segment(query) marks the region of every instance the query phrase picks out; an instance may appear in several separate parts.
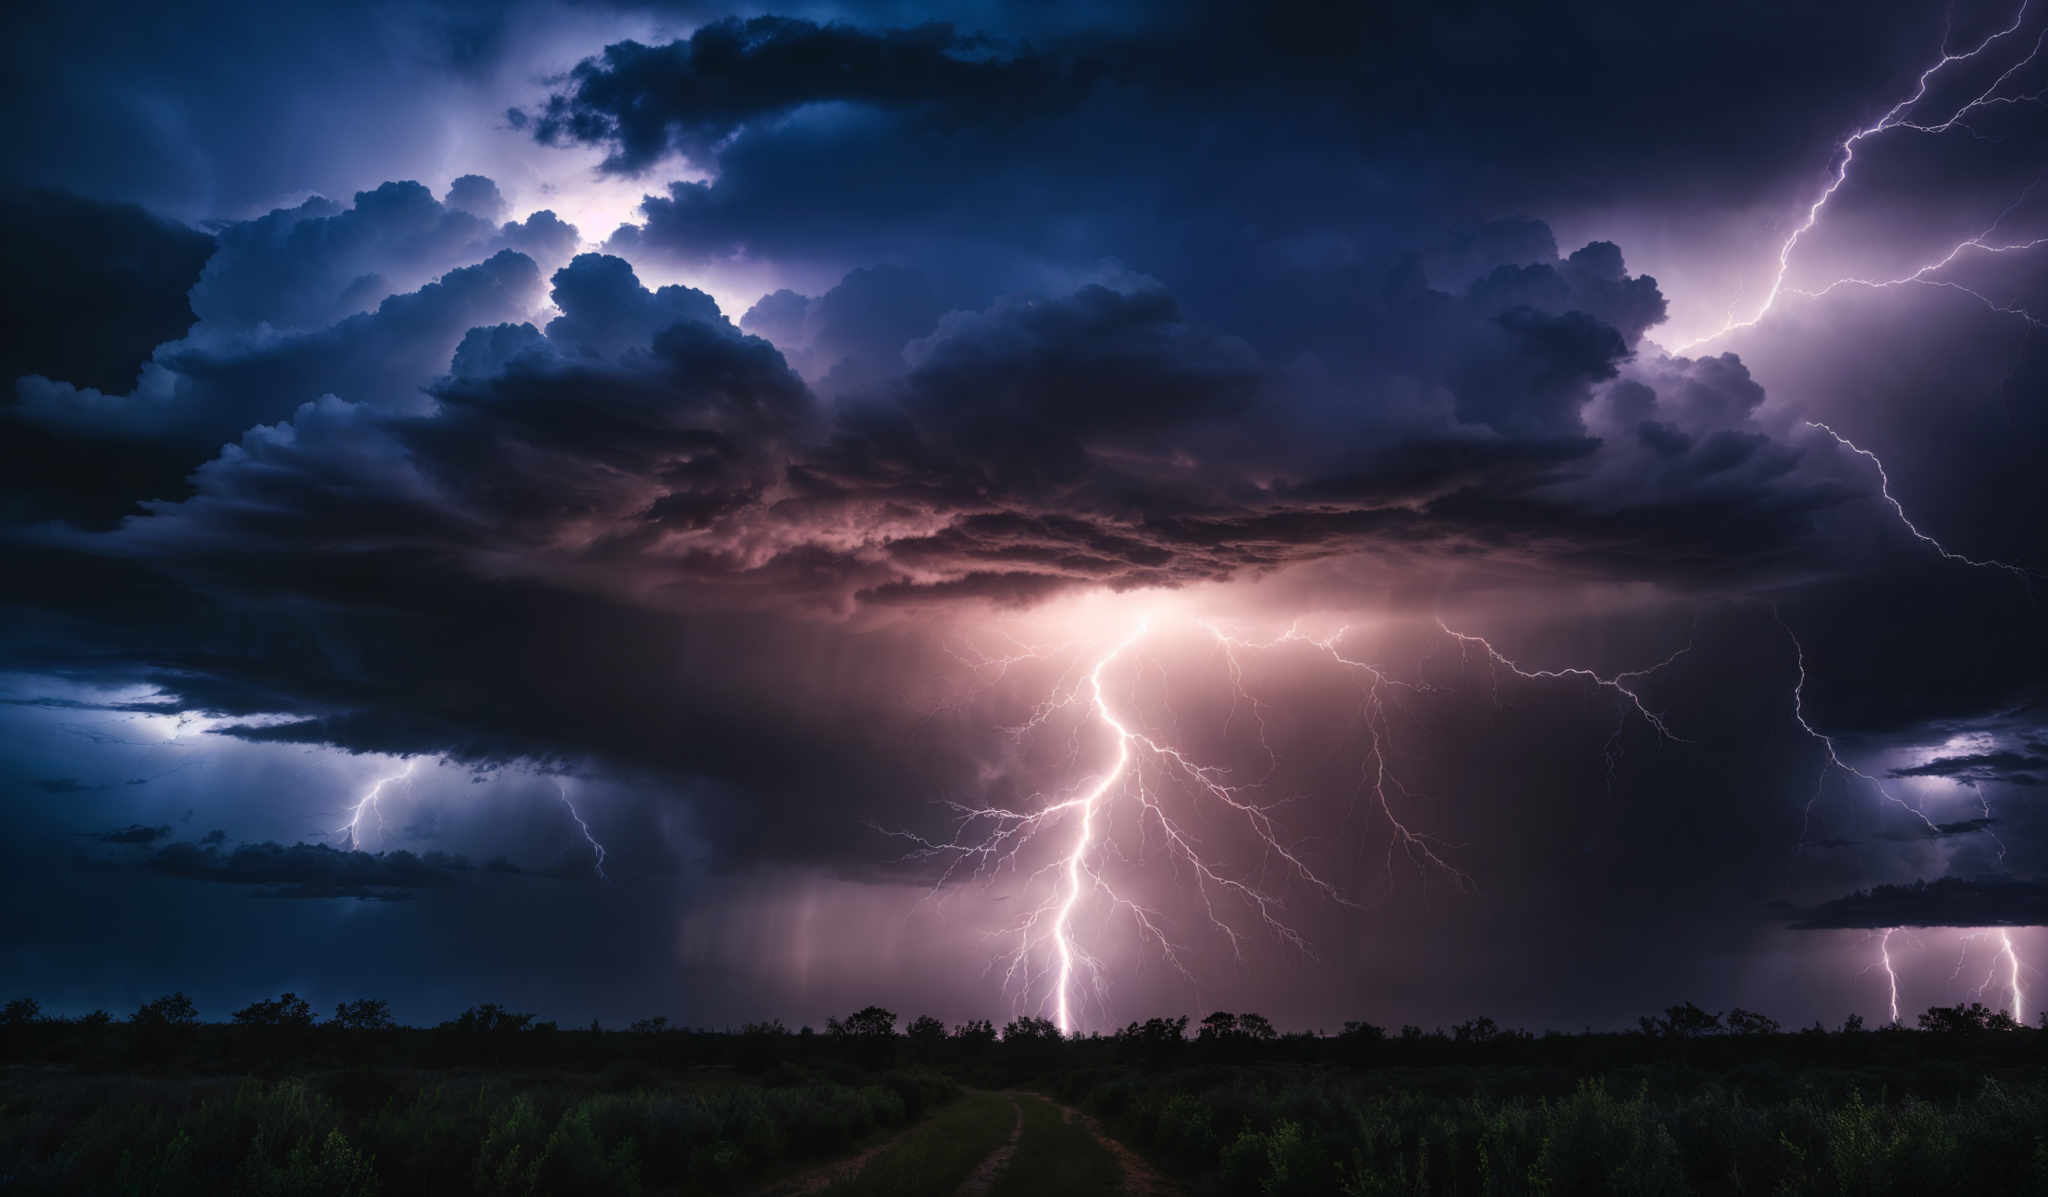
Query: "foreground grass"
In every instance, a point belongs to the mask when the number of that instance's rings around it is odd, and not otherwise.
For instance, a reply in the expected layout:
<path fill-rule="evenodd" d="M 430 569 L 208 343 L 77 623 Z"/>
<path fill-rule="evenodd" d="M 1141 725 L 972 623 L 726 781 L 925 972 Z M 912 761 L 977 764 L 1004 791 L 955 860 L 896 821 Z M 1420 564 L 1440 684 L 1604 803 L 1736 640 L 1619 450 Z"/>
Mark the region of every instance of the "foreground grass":
<path fill-rule="evenodd" d="M 393 1197 L 405 1194 L 721 1194 L 745 1189 L 804 1160 L 837 1155 L 909 1124 L 959 1091 L 937 1075 L 895 1071 L 868 1075 L 862 1086 L 804 1077 L 787 1084 L 679 1082 L 607 1092 L 574 1075 L 337 1074 L 279 1079 L 38 1076 L 11 1070 L 0 1076 L 0 1191 L 12 1193 L 129 1193 L 174 1197 L 243 1193 L 280 1197 Z"/>
<path fill-rule="evenodd" d="M 857 1175 L 826 1190 L 827 1197 L 944 1197 L 953 1193 L 984 1158 L 1006 1141 L 1015 1121 L 1010 1097 L 977 1091 L 941 1109 L 874 1158 Z"/>
<path fill-rule="evenodd" d="M 1626 1194 L 1636 1197 L 1689 1194 L 1969 1195 L 2019 1192 L 2048 1194 L 2048 1086 L 1983 1079 L 1962 1095 L 1938 1100 L 1858 1090 L 1829 1095 L 1809 1078 L 1786 1097 L 1756 1098 L 1715 1085 L 1659 1093 L 1649 1077 L 1585 1079 L 1563 1096 L 1515 1097 L 1426 1092 L 1420 1084 L 1388 1091 L 1377 1078 L 1336 1071 L 1243 1070 L 1146 1075 L 1123 1071 L 1076 1078 L 1065 1096 L 1105 1117 L 1120 1139 L 1211 1193 L 1239 1197 L 1391 1197 L 1397 1194 Z"/>
<path fill-rule="evenodd" d="M 1036 1197 L 1043 1194 L 1059 1194 L 1065 1197 L 1093 1197 L 1121 1192 L 1122 1168 L 1110 1153 L 1081 1122 L 1066 1122 L 1062 1110 L 1036 1097 L 1018 1097 L 1024 1120 L 1023 1132 L 1014 1156 L 991 1190 L 990 1197 Z"/>

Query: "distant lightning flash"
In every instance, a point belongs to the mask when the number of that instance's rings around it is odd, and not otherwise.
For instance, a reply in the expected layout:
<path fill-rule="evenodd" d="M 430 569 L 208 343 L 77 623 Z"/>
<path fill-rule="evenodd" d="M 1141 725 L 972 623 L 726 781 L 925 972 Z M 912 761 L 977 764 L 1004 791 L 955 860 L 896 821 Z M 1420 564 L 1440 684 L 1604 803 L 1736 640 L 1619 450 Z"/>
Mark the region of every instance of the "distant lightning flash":
<path fill-rule="evenodd" d="M 386 787 L 393 783 L 410 778 L 417 764 L 417 760 L 407 760 L 401 772 L 377 780 L 363 796 L 351 809 L 351 816 L 345 824 L 335 829 L 337 834 L 345 835 L 349 851 L 358 850 L 360 839 L 360 825 L 365 814 L 373 811 L 377 813 L 379 826 L 382 826 L 380 798 Z"/>
<path fill-rule="evenodd" d="M 607 853 L 605 847 L 596 839 L 587 823 L 569 796 L 564 783 L 558 777 L 555 782 L 561 802 L 567 809 L 594 853 L 594 865 L 595 871 L 600 880 L 606 879 L 604 864 Z"/>
<path fill-rule="evenodd" d="M 2023 309 L 2002 305 L 1960 284 L 1930 277 L 1969 250 L 1997 254 L 2028 251 L 2048 244 L 2048 238 L 1997 245 L 1988 238 L 2012 207 L 1984 232 L 1955 245 L 1940 256 L 1899 279 L 1879 281 L 1845 278 L 1806 292 L 1786 286 L 1794 252 L 1807 235 L 1817 227 L 1826 208 L 1847 181 L 1859 144 L 1895 129 L 1935 136 L 1959 129 L 1974 133 L 1966 118 L 1989 109 L 2048 100 L 2048 92 L 2009 94 L 2006 85 L 2041 57 L 2048 40 L 2048 28 L 2038 35 L 2026 54 L 2002 71 L 1993 81 L 1938 119 L 1914 117 L 1937 77 L 1954 64 L 1972 62 L 2021 29 L 2032 0 L 2023 0 L 2010 22 L 1964 52 L 1950 53 L 1944 46 L 1934 61 L 1919 74 L 1912 90 L 1873 122 L 1850 133 L 1836 145 L 1826 183 L 1802 220 L 1781 244 L 1771 285 L 1756 312 L 1746 320 L 1728 320 L 1720 329 L 1673 349 L 1679 355 L 1736 330 L 1755 327 L 1770 313 L 1782 293 L 1822 295 L 1844 286 L 1886 287 L 1913 284 L 1940 286 L 1967 293 L 1994 310 L 2021 317 L 2037 327 L 2045 326 L 2040 318 Z"/>
<path fill-rule="evenodd" d="M 362 838 L 362 823 L 366 815 L 375 814 L 380 829 L 382 825 L 381 799 L 387 788 L 393 784 L 411 778 L 417 766 L 418 760 L 408 760 L 399 772 L 377 779 L 351 808 L 349 821 L 334 830 L 336 834 L 345 836 L 349 851 L 359 850 Z M 592 850 L 595 858 L 595 869 L 600 880 L 606 877 L 604 867 L 606 849 L 597 839 L 569 796 L 564 785 L 558 778 L 555 783 L 561 800 Z"/>
<path fill-rule="evenodd" d="M 1411 797 L 1390 766 L 1387 697 L 1395 689 L 1420 694 L 1431 688 L 1398 680 L 1343 648 L 1348 627 L 1319 638 L 1294 625 L 1278 637 L 1259 641 L 1234 635 L 1212 623 L 1198 622 L 1220 650 L 1231 689 L 1232 713 L 1248 708 L 1269 765 L 1267 778 L 1244 782 L 1142 726 L 1111 682 L 1156 628 L 1145 618 L 1088 661 L 1085 669 L 1064 674 L 1015 734 L 1033 732 L 1062 710 L 1077 708 L 1112 742 L 1108 762 L 1084 781 L 1023 809 L 949 804 L 957 817 L 949 837 L 932 840 L 910 832 L 876 829 L 911 842 L 910 859 L 945 859 L 934 893 L 963 870 L 982 877 L 1020 868 L 1019 854 L 1042 833 L 1065 828 L 1054 857 L 1028 877 L 1050 879 L 1049 897 L 1003 932 L 1016 938 L 1001 977 L 1006 991 L 1047 992 L 1045 1005 L 1064 1034 L 1076 1029 L 1084 981 L 1102 997 L 1103 965 L 1080 944 L 1075 923 L 1091 895 L 1132 919 L 1140 936 L 1190 981 L 1194 980 L 1156 911 L 1117 890 L 1102 867 L 1106 853 L 1120 853 L 1106 827 L 1112 803 L 1131 802 L 1141 829 L 1160 838 L 1171 861 L 1188 871 L 1208 925 L 1241 956 L 1243 933 L 1230 916 L 1241 909 L 1283 942 L 1303 952 L 1310 948 L 1298 930 L 1283 918 L 1281 896 L 1224 866 L 1202 847 L 1169 795 L 1179 792 L 1241 826 L 1264 861 L 1333 903 L 1356 905 L 1283 840 L 1272 806 L 1258 796 L 1279 761 L 1267 736 L 1267 700 L 1245 690 L 1244 655 L 1300 647 L 1359 677 L 1364 738 L 1359 790 L 1390 829 L 1389 867 L 1403 854 L 1417 869 L 1467 888 L 1472 880 L 1445 858 L 1437 838 L 1411 827 L 1396 802 Z M 1491 660 L 1530 680 L 1583 679 L 1615 692 L 1664 739 L 1678 740 L 1660 715 L 1645 704 L 1636 686 L 1686 651 L 1646 669 L 1605 677 L 1584 669 L 1524 671 L 1480 638 L 1446 629 L 1461 644 L 1485 644 Z M 1000 669 L 1048 654 L 1027 646 L 1011 658 L 967 658 L 976 669 Z"/>

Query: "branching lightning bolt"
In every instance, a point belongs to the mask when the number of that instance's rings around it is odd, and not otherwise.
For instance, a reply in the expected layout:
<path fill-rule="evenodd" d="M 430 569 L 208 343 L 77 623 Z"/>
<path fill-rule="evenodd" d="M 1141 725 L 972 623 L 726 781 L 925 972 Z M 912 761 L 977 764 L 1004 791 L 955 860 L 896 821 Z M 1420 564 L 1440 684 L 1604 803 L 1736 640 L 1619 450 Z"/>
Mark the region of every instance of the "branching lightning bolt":
<path fill-rule="evenodd" d="M 1917 285 L 1953 290 L 1969 296 L 1994 313 L 2015 316 L 2038 328 L 2048 328 L 2048 322 L 2025 308 L 1999 302 L 1977 290 L 1952 280 L 1933 277 L 1970 251 L 1992 254 L 2022 253 L 2048 246 L 2048 237 L 1996 243 L 1991 240 L 2001 224 L 2031 196 L 2041 180 L 2038 176 L 1980 233 L 1954 245 L 1944 254 L 1899 277 L 1884 280 L 1849 277 L 1838 279 L 1818 289 L 1787 288 L 1791 293 L 1813 298 L 1823 297 L 1845 287 L 1881 290 Z"/>
<path fill-rule="evenodd" d="M 1257 794 L 1267 778 L 1245 783 L 1140 725 L 1115 697 L 1111 676 L 1155 629 L 1144 619 L 1078 673 L 1062 676 L 1014 736 L 1043 727 L 1058 712 L 1078 706 L 1113 745 L 1108 764 L 1083 783 L 1024 810 L 949 803 L 957 818 L 951 836 L 937 841 L 899 830 L 884 832 L 911 841 L 910 858 L 946 858 L 933 892 L 964 870 L 985 876 L 1019 867 L 1019 854 L 1036 836 L 1063 822 L 1070 830 L 1055 858 L 1030 876 L 1052 880 L 1051 895 L 1003 933 L 1016 937 L 1002 977 L 1006 989 L 1047 990 L 1046 1006 L 1063 1033 L 1077 1026 L 1084 973 L 1100 997 L 1103 969 L 1078 941 L 1076 919 L 1083 904 L 1096 895 L 1133 921 L 1142 939 L 1158 947 L 1167 963 L 1194 981 L 1157 912 L 1119 892 L 1102 867 L 1106 854 L 1122 853 L 1105 831 L 1106 807 L 1120 800 L 1134 804 L 1141 830 L 1159 837 L 1169 858 L 1190 875 L 1203 913 L 1212 929 L 1241 956 L 1244 934 L 1229 917 L 1232 908 L 1245 910 L 1276 938 L 1305 953 L 1310 945 L 1284 916 L 1281 896 L 1224 868 L 1207 854 L 1182 816 L 1169 807 L 1164 781 L 1241 824 L 1266 861 L 1338 905 L 1355 904 L 1283 839 L 1271 806 Z M 1294 628 L 1272 641 L 1251 641 L 1201 623 L 1221 651 L 1233 694 L 1232 713 L 1249 706 L 1269 765 L 1278 766 L 1265 726 L 1266 701 L 1246 691 L 1240 654 L 1302 644 L 1366 679 L 1363 699 L 1367 737 L 1363 784 L 1392 829 L 1393 841 L 1421 869 L 1437 869 L 1463 886 L 1470 879 L 1443 858 L 1433 837 L 1409 827 L 1398 815 L 1391 792 L 1404 792 L 1387 765 L 1384 687 L 1418 688 L 1390 678 L 1375 665 L 1345 654 L 1340 645 L 1345 629 L 1320 639 Z M 1027 647 L 1011 657 L 970 659 L 976 670 L 1004 670 L 1018 661 L 1049 655 Z"/>
<path fill-rule="evenodd" d="M 1911 814 L 1930 832 L 1939 834 L 1940 828 L 1922 811 L 1892 793 L 1879 779 L 1848 764 L 1840 755 L 1833 738 L 1815 728 L 1804 714 L 1803 693 L 1808 677 L 1802 643 L 1774 606 L 1773 615 L 1795 649 L 1796 679 L 1792 694 L 1792 703 L 1795 720 L 1804 733 L 1823 747 L 1826 754 L 1826 762 L 1816 782 L 1814 794 L 1805 807 L 1798 847 L 1804 847 L 1813 807 L 1820 797 L 1828 768 L 1832 768 L 1869 783 L 1881 797 Z"/>
<path fill-rule="evenodd" d="M 1837 143 L 1826 183 L 1802 220 L 1781 244 L 1771 285 L 1756 312 L 1746 320 L 1728 320 L 1720 329 L 1673 349 L 1678 355 L 1737 330 L 1755 327 L 1770 313 L 1780 296 L 1788 291 L 1811 296 L 1823 295 L 1843 286 L 1889 287 L 1914 284 L 1940 286 L 1967 293 L 1995 311 L 2018 316 L 2041 328 L 2044 321 L 2026 310 L 2000 304 L 1960 284 L 1929 277 L 1952 263 L 1967 250 L 1994 253 L 2024 252 L 2048 244 L 2048 238 L 1994 245 L 1988 237 L 2020 201 L 2008 207 L 1985 231 L 1954 246 L 1934 260 L 1898 279 L 1879 281 L 1850 278 L 1838 279 L 1823 287 L 1805 291 L 1785 286 L 1795 249 L 1819 223 L 1826 208 L 1846 182 L 1860 143 L 1895 129 L 1937 136 L 1958 129 L 1974 133 L 1965 119 L 1983 110 L 2048 99 L 2048 92 L 2005 94 L 2005 88 L 2019 73 L 2039 59 L 2048 40 L 2048 28 L 2037 36 L 2028 52 L 2001 72 L 1992 82 L 1938 119 L 1915 119 L 1913 113 L 1926 98 L 1935 78 L 1954 64 L 1972 62 L 2021 29 L 2032 0 L 2023 0 L 2009 23 L 1961 53 L 1942 52 L 1919 75 L 1911 91 L 1870 124 L 1856 130 Z"/>
<path fill-rule="evenodd" d="M 1295 624 L 1273 639 L 1249 639 L 1210 622 L 1198 622 L 1220 650 L 1232 692 L 1228 722 L 1247 709 L 1268 764 L 1266 776 L 1244 783 L 1142 725 L 1112 682 L 1155 629 L 1147 619 L 1078 668 L 1063 673 L 1014 734 L 1020 736 L 1045 726 L 1056 713 L 1075 707 L 1086 712 L 1085 724 L 1108 736 L 1112 751 L 1106 764 L 1070 789 L 1032 801 L 1022 809 L 949 803 L 955 819 L 950 835 L 937 839 L 877 828 L 912 844 L 907 859 L 944 859 L 933 893 L 964 872 L 983 877 L 1024 869 L 1019 854 L 1042 833 L 1059 836 L 1057 853 L 1028 877 L 1048 881 L 1049 896 L 1003 932 L 1015 945 L 1000 962 L 1005 991 L 1046 992 L 1045 1006 L 1064 1033 L 1078 1025 L 1084 980 L 1103 993 L 1102 965 L 1080 945 L 1076 923 L 1081 908 L 1093 897 L 1132 919 L 1142 940 L 1158 947 L 1167 963 L 1194 981 L 1158 913 L 1118 891 L 1102 867 L 1108 854 L 1122 854 L 1106 829 L 1107 812 L 1116 801 L 1133 803 L 1141 830 L 1162 840 L 1168 857 L 1191 875 L 1202 912 L 1213 930 L 1241 955 L 1243 933 L 1230 919 L 1232 909 L 1245 910 L 1278 939 L 1306 953 L 1306 940 L 1283 916 L 1281 896 L 1223 868 L 1201 845 L 1168 796 L 1177 791 L 1241 824 L 1266 862 L 1335 904 L 1355 904 L 1283 840 L 1272 806 L 1259 798 L 1279 761 L 1268 735 L 1268 701 L 1245 687 L 1245 655 L 1300 647 L 1360 678 L 1363 739 L 1359 790 L 1389 829 L 1389 878 L 1399 853 L 1425 875 L 1441 875 L 1462 888 L 1473 880 L 1447 859 L 1440 840 L 1411 826 L 1400 810 L 1413 799 L 1390 764 L 1389 692 L 1428 693 L 1431 687 L 1401 680 L 1345 649 L 1348 626 L 1319 637 Z M 1529 680 L 1582 679 L 1623 697 L 1622 718 L 1635 713 L 1664 740 L 1681 740 L 1640 694 L 1640 683 L 1689 651 L 1690 644 L 1649 668 L 1605 676 L 1583 668 L 1527 671 L 1497 651 L 1483 638 L 1442 627 L 1461 646 L 1484 646 L 1490 662 Z M 1047 659 L 1045 651 L 1021 645 L 1011 657 L 962 656 L 974 670 L 1003 672 L 1020 661 Z"/>
<path fill-rule="evenodd" d="M 351 808 L 349 821 L 335 829 L 335 833 L 345 836 L 350 852 L 359 848 L 361 823 L 365 813 L 377 812 L 379 826 L 382 826 L 380 798 L 387 785 L 409 778 L 418 764 L 416 760 L 407 760 L 401 771 L 375 781 L 364 795 Z"/>
<path fill-rule="evenodd" d="M 2010 573 L 2028 584 L 2033 576 L 2026 568 L 1994 559 L 1975 559 L 1950 550 L 1938 540 L 1920 530 L 1911 519 L 1899 501 L 1889 490 L 1889 479 L 1882 461 L 1873 453 L 1857 445 L 1825 423 L 1810 420 L 1805 422 L 1808 426 L 1826 433 L 1842 446 L 1870 461 L 1878 474 L 1881 495 L 1894 511 L 1902 525 L 1918 540 L 1932 548 L 1945 560 L 1977 568 L 1996 569 Z"/>
<path fill-rule="evenodd" d="M 1420 693 L 1425 687 L 1391 678 L 1376 665 L 1346 656 L 1339 646 L 1349 631 L 1348 625 L 1321 639 L 1300 631 L 1298 620 L 1286 633 L 1272 641 L 1257 643 L 1231 637 L 1214 625 L 1206 625 L 1225 653 L 1234 683 L 1242 695 L 1242 670 L 1235 653 L 1242 649 L 1268 649 L 1291 643 L 1312 646 L 1341 667 L 1369 678 L 1362 695 L 1362 722 L 1368 736 L 1368 753 L 1361 765 L 1361 785 L 1370 793 L 1394 835 L 1389 844 L 1389 880 L 1394 850 L 1401 849 L 1420 870 L 1439 869 L 1462 885 L 1471 885 L 1471 878 L 1444 860 L 1436 851 L 1436 838 L 1412 831 L 1397 814 L 1388 793 L 1389 785 L 1407 797 L 1407 788 L 1389 768 L 1386 745 L 1390 736 L 1382 687 L 1394 687 Z M 1255 719 L 1259 719 L 1261 745 L 1266 744 L 1261 702 L 1250 699 Z"/>
<path fill-rule="evenodd" d="M 1537 670 L 1525 669 L 1501 653 L 1484 637 L 1454 631 L 1439 619 L 1439 627 L 1463 646 L 1475 644 L 1483 648 L 1493 664 L 1504 666 L 1518 676 L 1529 680 L 1582 679 L 1619 694 L 1626 700 L 1622 712 L 1624 718 L 1631 709 L 1663 739 L 1674 742 L 1684 742 L 1683 738 L 1673 733 L 1662 717 L 1645 704 L 1634 684 L 1657 673 L 1691 651 L 1691 644 L 1677 650 L 1656 664 L 1643 669 L 1627 671 L 1604 677 L 1592 670 L 1580 667 Z M 1611 768 L 1613 743 L 1610 738 L 1609 747 Z"/>

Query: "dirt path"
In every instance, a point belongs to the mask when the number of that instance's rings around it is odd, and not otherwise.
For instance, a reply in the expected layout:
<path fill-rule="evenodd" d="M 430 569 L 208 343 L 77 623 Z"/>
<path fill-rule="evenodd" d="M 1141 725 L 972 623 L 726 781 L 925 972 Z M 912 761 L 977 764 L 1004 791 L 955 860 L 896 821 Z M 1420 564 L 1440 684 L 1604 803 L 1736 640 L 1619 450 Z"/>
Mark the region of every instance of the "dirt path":
<path fill-rule="evenodd" d="M 763 1186 L 754 1191 L 753 1197 L 810 1197 L 859 1174 L 872 1159 L 923 1128 L 923 1121 L 910 1124 L 891 1136 L 873 1144 L 853 1155 L 832 1161 Z M 958 1190 L 959 1197 L 980 1197 L 987 1192 L 1016 1149 L 1023 1127 L 1022 1108 L 1011 1100 L 1015 1119 L 1008 1140 L 992 1152 Z"/>
<path fill-rule="evenodd" d="M 1097 1118 L 1058 1102 L 1046 1095 L 1037 1094 L 1060 1110 L 1065 1121 L 1071 1124 L 1077 1121 L 1116 1159 L 1124 1174 L 1123 1192 L 1129 1197 L 1184 1197 L 1184 1191 L 1179 1185 L 1162 1175 L 1134 1152 L 1106 1133 Z"/>
<path fill-rule="evenodd" d="M 993 1151 L 962 1184 L 956 1192 L 956 1197 L 984 1197 L 1016 1151 L 1023 1127 L 1023 1110 L 1013 1098 L 1011 1102 L 1014 1115 L 1013 1127 L 1006 1142 Z"/>
<path fill-rule="evenodd" d="M 785 1177 L 754 1191 L 754 1197 L 807 1197 L 858 1174 L 873 1157 L 888 1149 L 922 1127 L 922 1122 L 913 1122 L 893 1135 L 870 1146 L 851 1156 L 829 1162 L 792 1176 Z"/>

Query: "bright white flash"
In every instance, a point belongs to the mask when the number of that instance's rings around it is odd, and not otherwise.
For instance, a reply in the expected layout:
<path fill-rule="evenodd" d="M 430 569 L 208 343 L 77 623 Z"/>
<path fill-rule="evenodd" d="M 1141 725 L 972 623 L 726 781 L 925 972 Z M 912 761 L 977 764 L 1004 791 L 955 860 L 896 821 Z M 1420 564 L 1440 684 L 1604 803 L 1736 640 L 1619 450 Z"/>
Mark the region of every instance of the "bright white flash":
<path fill-rule="evenodd" d="M 1801 221 L 1781 244 L 1771 285 L 1756 312 L 1746 320 L 1731 319 L 1715 331 L 1672 350 L 1679 355 L 1733 331 L 1757 326 L 1786 291 L 1817 296 L 1844 286 L 1936 285 L 1967 293 L 1994 310 L 2017 315 L 2040 327 L 2042 320 L 2025 310 L 1999 304 L 1962 285 L 1931 277 L 1968 251 L 1991 253 L 2021 252 L 2043 246 L 2044 239 L 2003 243 L 1990 240 L 1993 232 L 2011 208 L 1984 232 L 1959 243 L 1911 273 L 1894 280 L 1877 281 L 1845 278 L 1805 292 L 1785 286 L 1795 250 L 1822 219 L 1824 211 L 1847 180 L 1859 144 L 1895 129 L 1937 136 L 1957 130 L 1974 133 L 1968 122 L 1972 116 L 1997 108 L 2048 99 L 2048 92 L 2014 93 L 2006 89 L 2017 76 L 2041 57 L 2048 29 L 2037 36 L 2026 53 L 2003 70 L 1990 84 L 1936 116 L 1915 115 L 1937 77 L 1952 66 L 1981 58 L 2021 29 L 2032 0 L 2023 0 L 2011 21 L 1966 51 L 1951 53 L 1944 46 L 1933 62 L 1920 73 L 1912 90 L 1871 123 L 1854 131 L 1837 143 L 1826 184 Z"/>

